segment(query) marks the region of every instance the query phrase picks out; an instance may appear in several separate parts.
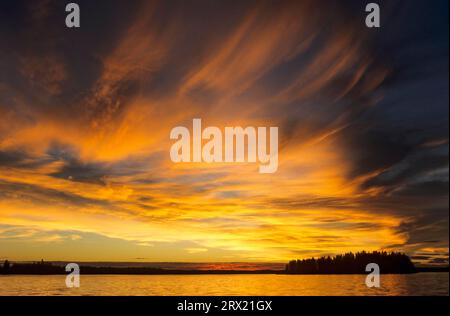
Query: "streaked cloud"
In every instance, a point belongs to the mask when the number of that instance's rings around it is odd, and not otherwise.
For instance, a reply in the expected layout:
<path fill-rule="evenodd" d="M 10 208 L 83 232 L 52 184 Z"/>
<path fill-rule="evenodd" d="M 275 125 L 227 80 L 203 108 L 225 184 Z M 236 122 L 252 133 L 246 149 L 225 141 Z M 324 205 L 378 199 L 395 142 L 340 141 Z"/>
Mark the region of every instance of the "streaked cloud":
<path fill-rule="evenodd" d="M 104 12 L 96 4 L 80 1 L 80 6 L 91 6 L 78 35 L 58 27 L 59 3 L 44 1 L 32 10 L 34 18 L 19 28 L 16 37 L 4 27 L 0 28 L 10 46 L 7 51 L 1 43 L 0 58 L 0 244 L 2 255 L 15 259 L 37 259 L 31 245 L 41 244 L 42 255 L 54 259 L 117 260 L 144 258 L 155 261 L 276 261 L 350 251 L 388 249 L 406 251 L 419 262 L 448 263 L 448 74 L 441 65 L 448 65 L 448 44 L 443 43 L 446 34 L 437 33 L 427 41 L 412 37 L 397 25 L 386 25 L 379 35 L 359 25 L 360 8 L 332 1 L 324 5 L 311 1 L 245 1 L 241 3 L 197 1 L 145 1 L 126 4 L 116 1 Z M 175 126 L 189 126 L 197 116 L 208 126 L 280 126 L 280 159 L 277 174 L 260 175 L 253 164 L 173 164 L 169 158 L 169 131 Z M 39 43 L 29 41 L 43 29 L 50 29 Z M 20 2 L 8 9 L 21 16 L 20 9 L 28 4 Z M 406 3 L 391 10 L 418 11 Z M 14 23 L 6 17 L 1 24 Z M 123 11 L 123 19 L 114 24 Z"/>

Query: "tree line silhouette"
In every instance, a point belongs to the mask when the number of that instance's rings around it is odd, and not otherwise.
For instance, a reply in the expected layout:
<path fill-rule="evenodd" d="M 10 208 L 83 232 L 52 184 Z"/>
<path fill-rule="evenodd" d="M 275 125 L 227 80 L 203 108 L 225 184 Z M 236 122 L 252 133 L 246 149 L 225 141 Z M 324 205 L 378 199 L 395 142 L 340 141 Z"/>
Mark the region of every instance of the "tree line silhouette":
<path fill-rule="evenodd" d="M 0 274 L 44 274 L 42 275 L 51 274 L 61 274 L 65 273 L 64 267 L 55 266 L 50 263 L 45 262 L 42 259 L 40 262 L 26 263 L 16 263 L 12 264 L 7 260 L 5 260 L 1 269 L 0 270 Z"/>
<path fill-rule="evenodd" d="M 367 252 L 364 251 L 355 253 L 350 252 L 342 255 L 337 255 L 333 257 L 328 256 L 324 257 L 290 261 L 286 266 L 285 272 L 289 274 L 365 274 L 369 272 L 365 270 L 368 263 L 375 263 L 379 265 L 380 269 L 380 273 L 412 273 L 416 272 L 416 268 L 410 259 L 406 254 L 394 252 Z"/>
<path fill-rule="evenodd" d="M 394 252 L 367 252 L 364 251 L 355 253 L 350 252 L 332 257 L 328 256 L 324 257 L 299 260 L 292 260 L 286 265 L 285 270 L 197 270 L 167 269 L 151 267 L 125 267 L 89 266 L 83 265 L 81 269 L 82 274 L 186 274 L 287 274 L 367 274 L 366 267 L 368 263 L 375 263 L 379 265 L 381 273 L 385 274 L 394 273 L 437 272 L 448 272 L 448 267 L 431 268 L 415 267 L 408 256 L 406 254 Z M 6 259 L 2 265 L 0 262 L 0 274 L 33 274 L 38 275 L 67 274 L 63 265 L 55 265 L 49 262 L 44 261 L 29 263 L 11 263 Z"/>
<path fill-rule="evenodd" d="M 151 267 L 121 267 L 99 266 L 93 266 L 81 265 L 80 270 L 81 274 L 88 275 L 114 274 L 133 275 L 153 275 L 176 274 L 270 274 L 284 272 L 279 270 L 195 270 L 173 269 L 167 269 Z M 6 259 L 1 267 L 0 263 L 0 274 L 12 274 L 35 275 L 57 275 L 68 274 L 63 265 L 57 265 L 41 260 L 40 262 L 24 263 L 11 263 Z"/>

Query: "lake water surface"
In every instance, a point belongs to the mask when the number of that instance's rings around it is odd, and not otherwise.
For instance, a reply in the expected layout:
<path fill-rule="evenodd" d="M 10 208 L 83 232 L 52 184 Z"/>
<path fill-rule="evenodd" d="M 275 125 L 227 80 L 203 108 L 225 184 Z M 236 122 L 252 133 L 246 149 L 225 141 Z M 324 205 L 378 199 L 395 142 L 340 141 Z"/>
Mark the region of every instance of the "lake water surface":
<path fill-rule="evenodd" d="M 335 295 L 339 296 L 368 295 L 449 295 L 449 273 L 419 273 L 407 275 L 381 275 L 381 288 L 368 288 L 365 284 L 366 275 L 288 275 L 266 274 L 250 275 L 246 274 L 228 275 L 85 275 L 81 275 L 80 288 L 66 288 L 64 275 L 38 276 L 20 275 L 0 276 L 0 295 L 130 295 L 158 295 L 171 296 L 178 295 L 182 296 L 205 295 L 232 296 L 236 295 L 267 296 L 287 295 L 302 296 L 315 295 L 324 296 Z"/>

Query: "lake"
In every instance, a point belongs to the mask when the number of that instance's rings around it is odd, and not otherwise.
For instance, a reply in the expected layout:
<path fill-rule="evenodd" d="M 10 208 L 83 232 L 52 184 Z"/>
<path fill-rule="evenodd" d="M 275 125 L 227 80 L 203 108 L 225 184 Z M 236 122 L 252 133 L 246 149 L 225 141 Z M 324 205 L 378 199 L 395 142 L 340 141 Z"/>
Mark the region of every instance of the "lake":
<path fill-rule="evenodd" d="M 284 295 L 305 296 L 314 295 L 325 296 L 334 295 L 341 296 L 364 295 L 449 295 L 449 273 L 433 273 L 429 272 L 405 275 L 381 275 L 381 288 L 368 288 L 365 284 L 366 275 L 288 275 L 266 274 L 204 275 L 81 275 L 81 288 L 66 288 L 64 275 L 14 275 L 0 276 L 0 295 L 90 295 L 153 295 L 176 296 L 208 295 L 229 296 L 242 295 L 259 296 L 264 295 L 273 296 Z"/>

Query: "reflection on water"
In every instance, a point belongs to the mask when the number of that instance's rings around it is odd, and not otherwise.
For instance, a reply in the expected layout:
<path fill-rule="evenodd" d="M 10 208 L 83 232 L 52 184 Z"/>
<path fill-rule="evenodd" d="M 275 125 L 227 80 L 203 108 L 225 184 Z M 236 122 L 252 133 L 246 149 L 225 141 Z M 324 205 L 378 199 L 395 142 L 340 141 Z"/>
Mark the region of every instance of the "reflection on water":
<path fill-rule="evenodd" d="M 81 276 L 81 288 L 65 288 L 65 276 L 61 275 L 53 276 L 29 276 L 25 275 L 17 276 L 0 276 L 0 295 L 219 295 L 223 296 L 230 295 L 294 295 L 298 296 L 317 295 L 325 296 L 332 295 L 344 296 L 349 295 L 449 295 L 449 277 L 448 273 L 420 273 L 409 275 L 381 275 L 381 288 L 368 288 L 365 284 L 365 275 L 91 275 Z"/>

